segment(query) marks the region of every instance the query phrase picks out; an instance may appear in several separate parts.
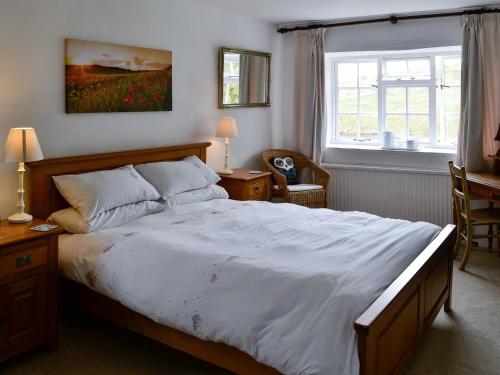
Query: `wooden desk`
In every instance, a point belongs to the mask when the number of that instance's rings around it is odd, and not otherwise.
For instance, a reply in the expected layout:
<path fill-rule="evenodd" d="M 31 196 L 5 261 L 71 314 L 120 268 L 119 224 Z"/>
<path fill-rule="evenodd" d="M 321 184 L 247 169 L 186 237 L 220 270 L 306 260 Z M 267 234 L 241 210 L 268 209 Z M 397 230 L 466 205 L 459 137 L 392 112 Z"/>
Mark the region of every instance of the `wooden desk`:
<path fill-rule="evenodd" d="M 488 201 L 495 201 L 500 202 L 500 176 L 489 173 L 477 173 L 467 172 L 467 181 L 470 194 L 472 194 L 476 196 L 484 199 Z"/>
<path fill-rule="evenodd" d="M 477 198 L 483 199 L 489 202 L 490 207 L 493 207 L 493 202 L 500 202 L 500 176 L 489 173 L 479 173 L 467 172 L 467 183 L 469 191 L 469 194 Z M 453 223 L 456 225 L 459 218 L 456 209 L 455 202 L 453 202 Z M 492 249 L 493 240 L 489 237 L 488 242 L 488 248 Z M 493 234 L 493 229 L 491 225 L 489 227 L 488 234 Z"/>
<path fill-rule="evenodd" d="M 500 203 L 500 176 L 489 173 L 479 173 L 467 172 L 467 185 L 469 190 L 469 194 L 477 198 L 483 199 L 489 202 L 489 206 L 493 208 L 494 202 Z M 454 201 L 453 203 L 453 223 L 456 225 L 459 219 Z M 488 248 L 492 250 L 493 238 L 488 238 Z M 490 224 L 488 231 L 489 236 L 493 234 L 493 226 Z"/>

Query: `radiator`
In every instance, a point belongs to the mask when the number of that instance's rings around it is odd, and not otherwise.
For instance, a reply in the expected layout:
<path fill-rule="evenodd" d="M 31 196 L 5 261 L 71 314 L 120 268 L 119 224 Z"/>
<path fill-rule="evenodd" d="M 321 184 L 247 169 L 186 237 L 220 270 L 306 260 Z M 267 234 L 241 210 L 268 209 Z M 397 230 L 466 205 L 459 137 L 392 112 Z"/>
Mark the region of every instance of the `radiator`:
<path fill-rule="evenodd" d="M 331 175 L 330 197 L 329 204 L 333 209 L 345 211 L 364 211 L 385 217 L 398 218 L 414 221 L 426 221 L 442 226 L 452 222 L 452 204 L 450 178 L 448 174 L 431 172 L 416 172 L 392 170 L 367 170 L 356 167 L 332 167 L 324 166 Z"/>

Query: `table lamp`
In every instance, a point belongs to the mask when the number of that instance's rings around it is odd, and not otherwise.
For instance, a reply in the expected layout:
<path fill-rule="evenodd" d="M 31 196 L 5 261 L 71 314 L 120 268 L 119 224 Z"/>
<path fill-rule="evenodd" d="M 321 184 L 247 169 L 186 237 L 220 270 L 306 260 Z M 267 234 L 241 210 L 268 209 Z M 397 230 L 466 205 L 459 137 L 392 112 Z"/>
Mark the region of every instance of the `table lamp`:
<path fill-rule="evenodd" d="M 33 217 L 30 215 L 24 212 L 25 205 L 24 202 L 24 184 L 23 182 L 25 169 L 24 162 L 35 161 L 43 159 L 43 155 L 34 129 L 30 127 L 18 127 L 16 128 L 11 128 L 8 134 L 4 149 L 3 151 L 2 160 L 6 162 L 18 162 L 19 164 L 18 172 L 19 176 L 19 187 L 17 191 L 18 195 L 17 206 L 18 211 L 14 214 L 8 217 L 8 221 L 12 223 L 25 223 L 31 221 Z"/>
<path fill-rule="evenodd" d="M 223 117 L 220 121 L 219 126 L 216 133 L 216 137 L 223 137 L 225 145 L 225 157 L 224 170 L 219 172 L 221 174 L 233 174 L 233 171 L 228 167 L 229 151 L 229 139 L 239 137 L 237 125 L 235 119 L 231 117 Z"/>

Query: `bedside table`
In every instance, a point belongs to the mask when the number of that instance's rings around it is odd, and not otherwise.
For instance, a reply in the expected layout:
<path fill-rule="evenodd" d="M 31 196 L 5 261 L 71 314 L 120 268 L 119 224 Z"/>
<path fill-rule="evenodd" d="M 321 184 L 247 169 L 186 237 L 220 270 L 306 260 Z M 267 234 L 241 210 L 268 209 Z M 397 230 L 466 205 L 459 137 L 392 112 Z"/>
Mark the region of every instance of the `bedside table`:
<path fill-rule="evenodd" d="M 41 232 L 31 231 L 30 227 L 46 223 L 45 221 L 35 219 L 31 222 L 24 224 L 11 224 L 4 220 L 0 220 L 0 362 L 37 346 L 46 344 L 51 351 L 57 348 L 58 334 L 57 324 L 58 320 L 58 290 L 57 286 L 58 278 L 58 235 L 64 232 L 63 228 L 57 228 L 48 232 Z"/>
<path fill-rule="evenodd" d="M 222 178 L 217 184 L 221 186 L 228 192 L 230 199 L 239 200 L 254 200 L 267 201 L 270 199 L 271 177 L 271 172 L 263 172 L 259 174 L 250 174 L 248 169 L 233 169 L 234 173 L 230 175 L 218 174 Z"/>

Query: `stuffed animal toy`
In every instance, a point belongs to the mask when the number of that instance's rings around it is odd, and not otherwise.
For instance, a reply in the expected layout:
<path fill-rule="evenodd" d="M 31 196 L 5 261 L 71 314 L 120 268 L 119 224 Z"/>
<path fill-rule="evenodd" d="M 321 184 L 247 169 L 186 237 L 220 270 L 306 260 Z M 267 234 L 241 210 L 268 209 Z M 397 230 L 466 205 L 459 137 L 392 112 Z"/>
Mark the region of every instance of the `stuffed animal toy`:
<path fill-rule="evenodd" d="M 282 158 L 274 158 L 271 163 L 276 167 L 279 172 L 286 176 L 288 186 L 289 185 L 296 185 L 301 183 L 298 177 L 298 173 L 296 168 L 295 168 L 293 159 L 290 157 L 286 157 Z"/>

